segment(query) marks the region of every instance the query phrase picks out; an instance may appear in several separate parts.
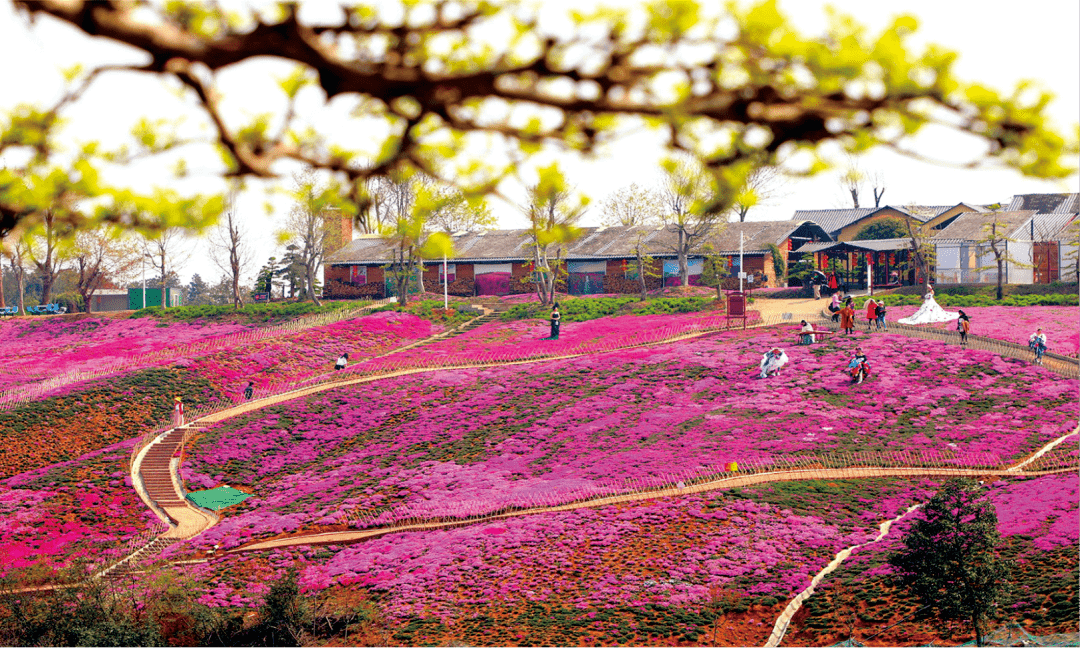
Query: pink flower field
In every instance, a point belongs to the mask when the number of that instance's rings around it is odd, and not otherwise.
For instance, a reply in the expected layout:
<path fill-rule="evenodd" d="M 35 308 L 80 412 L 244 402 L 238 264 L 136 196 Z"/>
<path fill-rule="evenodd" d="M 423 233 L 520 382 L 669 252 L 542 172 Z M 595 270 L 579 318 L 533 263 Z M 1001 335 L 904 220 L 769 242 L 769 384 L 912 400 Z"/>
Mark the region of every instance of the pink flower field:
<path fill-rule="evenodd" d="M 990 306 L 963 308 L 964 312 L 971 318 L 971 334 L 1027 345 L 1029 336 L 1041 327 L 1047 335 L 1050 351 L 1074 357 L 1080 353 L 1080 308 L 1073 306 L 1028 306 L 1024 307 Z M 888 320 L 893 321 L 909 316 L 917 310 L 918 306 L 897 306 L 887 308 Z M 955 332 L 955 323 L 946 323 L 933 326 Z M 955 312 L 958 308 L 948 307 L 946 311 Z"/>
<path fill-rule="evenodd" d="M 133 443 L 129 441 L 87 454 L 75 460 L 56 464 L 0 481 L 0 577 L 9 570 L 39 564 L 54 568 L 68 567 L 76 563 L 100 567 L 133 551 L 132 542 L 147 542 L 166 528 L 139 498 L 134 489 L 126 467 Z"/>
<path fill-rule="evenodd" d="M 162 355 L 163 351 L 172 349 L 171 359 L 184 356 L 190 345 L 251 330 L 250 326 L 234 324 L 192 324 L 180 322 L 165 325 L 151 318 L 124 319 L 105 316 L 88 316 L 80 319 L 43 318 L 0 321 L 0 359 L 6 371 L 0 373 L 0 392 L 70 372 L 91 371 L 149 354 Z"/>
<path fill-rule="evenodd" d="M 576 492 L 630 485 L 656 485 L 691 475 L 715 472 L 728 461 L 749 462 L 827 452 L 891 452 L 959 453 L 955 462 L 998 463 L 1014 461 L 1074 428 L 1078 410 L 1074 396 L 1078 383 L 1024 363 L 982 352 L 892 335 L 842 337 L 822 346 L 787 348 L 791 363 L 778 378 L 758 380 L 756 366 L 761 350 L 783 342 L 780 328 L 720 333 L 672 345 L 627 350 L 520 367 L 452 371 L 401 377 L 324 393 L 213 427 L 188 454 L 181 473 L 191 489 L 227 484 L 251 487 L 255 495 L 199 540 L 228 546 L 312 526 L 352 523 L 356 512 L 367 511 L 373 525 L 393 521 L 398 508 L 429 516 L 482 513 L 520 502 L 575 499 Z M 852 387 L 842 369 L 857 339 L 875 366 L 871 381 Z"/>

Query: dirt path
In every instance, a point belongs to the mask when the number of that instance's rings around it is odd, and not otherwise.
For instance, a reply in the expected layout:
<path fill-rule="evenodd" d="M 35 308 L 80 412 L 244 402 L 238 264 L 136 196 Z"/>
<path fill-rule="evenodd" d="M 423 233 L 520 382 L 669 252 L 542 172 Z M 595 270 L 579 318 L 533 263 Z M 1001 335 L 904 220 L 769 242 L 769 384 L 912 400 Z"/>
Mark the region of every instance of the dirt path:
<path fill-rule="evenodd" d="M 879 534 L 872 540 L 851 546 L 840 551 L 830 563 L 812 578 L 810 585 L 796 596 L 785 608 L 776 621 L 772 632 L 764 648 L 773 648 L 779 645 L 786 633 L 791 621 L 802 605 L 814 592 L 816 588 L 826 576 L 837 568 L 857 549 L 879 542 L 887 536 L 892 524 L 899 521 L 922 505 L 917 504 L 910 507 L 899 515 L 879 525 Z"/>
<path fill-rule="evenodd" d="M 1053 471 L 1027 473 L 1002 469 L 997 470 L 942 468 L 853 467 L 834 469 L 802 469 L 741 475 L 679 488 L 669 488 L 603 497 L 560 505 L 524 509 L 460 520 L 422 522 L 363 530 L 304 534 L 261 541 L 233 549 L 229 553 L 264 550 L 292 546 L 319 544 L 348 544 L 393 533 L 458 527 L 541 513 L 557 512 L 684 495 L 772 482 L 834 479 L 850 479 L 884 477 L 908 477 L 931 476 L 940 477 L 967 476 L 971 477 L 994 476 L 1025 477 L 1074 470 L 1070 468 Z"/>

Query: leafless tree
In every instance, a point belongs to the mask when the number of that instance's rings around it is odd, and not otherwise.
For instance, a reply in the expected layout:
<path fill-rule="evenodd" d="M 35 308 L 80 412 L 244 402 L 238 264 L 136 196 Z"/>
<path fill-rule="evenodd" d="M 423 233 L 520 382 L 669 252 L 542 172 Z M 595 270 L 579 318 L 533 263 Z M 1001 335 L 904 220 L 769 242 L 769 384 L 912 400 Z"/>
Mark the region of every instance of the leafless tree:
<path fill-rule="evenodd" d="M 710 176 L 687 160 L 682 160 L 666 172 L 665 184 L 661 191 L 663 206 L 661 217 L 665 229 L 675 235 L 674 250 L 678 260 L 681 286 L 689 286 L 688 257 L 701 246 L 709 235 L 718 231 L 723 227 L 723 217 L 715 209 L 714 187 Z"/>
<path fill-rule="evenodd" d="M 936 248 L 920 224 L 910 217 L 906 217 L 902 219 L 906 230 L 909 243 L 908 251 L 909 255 L 905 270 L 916 269 L 917 280 L 921 275 L 923 281 L 930 282 L 932 277 L 931 271 L 936 261 Z M 912 213 L 918 213 L 919 207 L 910 205 L 905 208 Z"/>
<path fill-rule="evenodd" d="M 85 312 L 92 313 L 92 298 L 107 280 L 122 282 L 128 273 L 139 263 L 142 252 L 131 242 L 117 237 L 103 228 L 93 230 L 83 230 L 76 233 L 71 258 L 73 269 L 77 272 L 76 289 L 82 298 Z"/>
<path fill-rule="evenodd" d="M 776 166 L 760 166 L 755 168 L 748 177 L 743 189 L 736 197 L 733 208 L 740 222 L 745 222 L 748 213 L 752 207 L 764 204 L 770 200 L 779 197 L 785 184 L 783 173 Z"/>
<path fill-rule="evenodd" d="M 10 266 L 16 281 L 16 302 L 18 313 L 22 315 L 26 315 L 24 298 L 25 292 L 25 268 L 24 261 L 27 255 L 27 244 L 22 240 L 17 238 L 2 252 L 8 257 Z"/>
<path fill-rule="evenodd" d="M 26 247 L 28 257 L 35 268 L 42 281 L 41 305 L 51 302 L 53 285 L 62 268 L 64 259 L 63 249 L 65 245 L 65 228 L 62 222 L 57 220 L 53 210 L 47 209 L 41 215 L 41 225 L 39 230 L 33 233 L 29 238 L 29 243 Z"/>
<path fill-rule="evenodd" d="M 329 243 L 333 237 L 333 225 L 341 214 L 336 210 L 341 201 L 340 186 L 331 183 L 323 184 L 311 170 L 294 176 L 294 186 L 291 193 L 294 200 L 283 231 L 286 240 L 297 245 L 299 260 L 304 269 L 304 285 L 302 297 L 311 299 L 316 304 L 321 304 L 315 289 L 317 276 Z"/>
<path fill-rule="evenodd" d="M 190 249 L 188 245 L 188 231 L 176 227 L 167 227 L 158 232 L 155 237 L 146 241 L 144 253 L 154 261 L 160 273 L 162 308 L 168 308 L 167 291 L 169 272 L 177 272 L 190 258 Z"/>
<path fill-rule="evenodd" d="M 640 299 L 644 301 L 647 297 L 647 279 L 656 274 L 652 269 L 655 259 L 648 252 L 647 242 L 656 232 L 657 227 L 662 224 L 661 214 L 663 203 L 660 193 L 656 189 L 631 184 L 612 193 L 602 204 L 602 212 L 601 223 L 608 226 L 620 226 L 628 228 L 631 247 L 635 255 L 638 278 L 640 285 Z"/>
<path fill-rule="evenodd" d="M 254 259 L 254 253 L 248 241 L 249 237 L 248 232 L 241 222 L 237 213 L 234 190 L 227 208 L 218 224 L 208 237 L 210 256 L 215 265 L 229 278 L 231 285 L 232 301 L 234 308 L 239 309 L 244 306 L 243 292 L 241 288 L 242 275 L 249 271 Z"/>
<path fill-rule="evenodd" d="M 1009 236 L 1009 225 L 994 215 L 991 221 L 983 226 L 983 237 L 976 242 L 980 245 L 989 249 L 994 259 L 994 266 L 980 266 L 978 270 L 988 270 L 996 267 L 996 299 L 1000 301 L 1003 297 L 1003 283 L 1005 275 L 1004 264 L 1009 263 L 1016 267 L 1031 267 L 1030 265 L 1014 257 L 1008 247 L 1008 243 L 1017 241 Z"/>

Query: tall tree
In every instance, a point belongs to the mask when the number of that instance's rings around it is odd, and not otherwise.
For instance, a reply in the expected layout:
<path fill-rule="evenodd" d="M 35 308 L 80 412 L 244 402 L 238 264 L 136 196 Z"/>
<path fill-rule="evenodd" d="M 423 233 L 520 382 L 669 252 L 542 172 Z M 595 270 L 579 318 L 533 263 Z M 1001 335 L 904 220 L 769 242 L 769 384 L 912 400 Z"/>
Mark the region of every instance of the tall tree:
<path fill-rule="evenodd" d="M 997 548 L 1000 538 L 997 528 L 997 516 L 994 506 L 987 498 L 986 489 L 969 479 L 951 479 L 928 502 L 903 539 L 904 547 L 890 558 L 890 562 L 897 570 L 901 582 L 915 594 L 927 609 L 947 619 L 964 619 L 970 623 L 975 634 L 977 645 L 983 645 L 984 626 L 1008 587 L 1009 563 L 998 555 Z"/>
<path fill-rule="evenodd" d="M 237 215 L 235 187 L 230 196 L 229 207 L 224 211 L 216 228 L 211 231 L 208 237 L 210 256 L 216 267 L 230 278 L 232 289 L 232 303 L 236 309 L 243 308 L 244 298 L 241 284 L 243 275 L 249 271 L 255 256 L 249 242 L 249 234 Z"/>
<path fill-rule="evenodd" d="M 0 261 L 1 263 L 4 255 L 8 257 L 10 267 L 16 283 L 16 291 L 15 295 L 18 314 L 25 315 L 25 287 L 24 283 L 25 271 L 25 267 L 24 262 L 27 255 L 27 246 L 21 239 L 15 238 L 6 249 L 1 250 Z"/>
<path fill-rule="evenodd" d="M 556 164 L 539 169 L 539 181 L 527 189 L 527 203 L 521 208 L 529 222 L 528 233 L 533 254 L 533 269 L 536 277 L 537 293 L 542 305 L 554 304 L 555 290 L 560 272 L 564 272 L 562 254 L 564 245 L 576 239 L 581 233 L 574 225 L 584 213 L 588 203 L 586 198 L 574 192 Z"/>
<path fill-rule="evenodd" d="M 279 233 L 282 242 L 295 244 L 298 263 L 303 269 L 302 299 L 310 299 L 317 304 L 321 304 L 317 294 L 317 277 L 335 224 L 342 214 L 352 215 L 343 198 L 341 185 L 334 182 L 322 182 L 312 170 L 293 176 L 293 187 L 290 194 L 293 199 L 293 204 L 285 223 L 285 228 Z"/>
<path fill-rule="evenodd" d="M 629 125 L 646 125 L 661 135 L 664 147 L 693 154 L 719 185 L 711 212 L 730 209 L 746 175 L 728 173 L 731 166 L 760 157 L 773 164 L 779 151 L 809 150 L 831 141 L 857 153 L 878 145 L 915 157 L 911 139 L 930 123 L 975 136 L 988 147 L 976 156 L 1039 178 L 1070 175 L 1072 144 L 1052 129 L 1045 114 L 1050 95 L 1027 85 L 1003 94 L 956 78 L 952 70 L 955 54 L 935 45 L 915 52 L 908 40 L 918 25 L 912 16 L 901 16 L 876 34 L 846 16 L 833 16 L 826 35 L 801 36 L 772 0 L 722 10 L 685 0 L 592 12 L 568 10 L 550 20 L 555 9 L 514 2 L 402 3 L 398 12 L 373 11 L 365 6 L 343 6 L 337 18 L 311 23 L 295 4 L 227 11 L 216 3 L 170 2 L 150 5 L 82 0 L 15 0 L 26 16 L 49 16 L 89 35 L 128 45 L 147 56 L 136 65 L 123 58 L 72 76 L 77 89 L 115 71 L 179 82 L 226 159 L 222 175 L 272 177 L 291 161 L 330 172 L 349 185 L 357 213 L 368 214 L 364 180 L 408 166 L 469 189 L 490 190 L 522 164 L 559 146 L 588 153 Z M 77 94 L 61 111 L 41 109 L 7 129 L 0 141 L 28 149 L 47 159 L 59 156 L 60 113 L 82 109 Z M 279 85 L 284 100 L 268 114 L 266 100 L 247 96 L 228 79 L 260 74 L 256 62 L 270 58 L 297 66 Z M 172 150 L 185 143 L 172 122 L 152 119 L 123 159 Z M 351 99 L 357 128 L 339 128 L 298 99 L 312 86 L 313 101 L 333 102 L 341 94 Z M 14 194 L 0 196 L 0 233 L 37 212 Z M 349 149 L 349 134 L 361 131 L 377 134 L 371 152 Z M 874 86 L 874 93 L 849 93 L 845 87 Z M 507 147 L 507 156 L 491 156 L 491 147 Z M 503 32 L 507 38 L 478 37 Z M 231 114 L 259 115 L 248 120 Z"/>
<path fill-rule="evenodd" d="M 28 240 L 27 255 L 37 272 L 42 284 L 42 292 L 40 298 L 41 305 L 51 302 L 53 285 L 63 266 L 69 246 L 65 240 L 65 233 L 63 229 L 63 224 L 56 216 L 53 210 L 47 208 L 41 216 L 41 226 L 33 231 Z"/>
<path fill-rule="evenodd" d="M 73 268 L 77 275 L 76 290 L 82 298 L 84 311 L 91 313 L 93 295 L 101 288 L 107 287 L 105 282 L 124 283 L 138 263 L 142 254 L 137 245 L 128 240 L 119 237 L 102 227 L 94 230 L 81 230 L 75 235 L 74 244 L 70 255 Z"/>
<path fill-rule="evenodd" d="M 211 304 L 210 287 L 201 277 L 198 273 L 194 273 L 187 287 L 185 305 L 202 305 Z"/>
<path fill-rule="evenodd" d="M 662 193 L 664 208 L 661 212 L 661 219 L 666 230 L 676 236 L 673 245 L 679 266 L 680 282 L 683 287 L 689 286 L 689 256 L 699 250 L 709 235 L 722 230 L 724 219 L 716 207 L 724 202 L 716 198 L 716 187 L 711 175 L 707 174 L 692 161 L 684 159 L 665 165 L 665 183 Z"/>
<path fill-rule="evenodd" d="M 925 282 L 930 282 L 933 276 L 932 272 L 936 261 L 936 248 L 921 225 L 915 222 L 914 218 L 903 218 L 902 221 L 908 241 L 908 257 L 904 266 L 906 271 L 916 270 L 916 282 L 920 279 Z M 908 205 L 907 210 L 911 212 L 917 211 L 917 207 Z"/>

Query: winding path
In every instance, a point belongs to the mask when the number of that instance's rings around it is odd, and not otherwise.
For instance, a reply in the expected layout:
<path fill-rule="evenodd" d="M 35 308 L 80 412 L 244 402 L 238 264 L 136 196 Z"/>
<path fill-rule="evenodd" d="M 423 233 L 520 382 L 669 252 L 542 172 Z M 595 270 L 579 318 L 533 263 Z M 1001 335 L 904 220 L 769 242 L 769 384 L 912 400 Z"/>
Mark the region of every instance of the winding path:
<path fill-rule="evenodd" d="M 150 507 L 169 520 L 174 526 L 161 538 L 182 539 L 197 535 L 215 523 L 216 515 L 188 503 L 178 476 L 178 455 L 190 433 L 195 429 L 279 403 L 332 389 L 406 375 L 460 369 L 473 369 L 554 361 L 592 355 L 595 351 L 551 357 L 434 367 L 421 367 L 324 383 L 250 401 L 205 416 L 185 426 L 164 433 L 142 451 L 132 467 L 141 495 Z M 870 466 L 792 470 L 739 475 L 680 488 L 669 488 L 602 497 L 555 506 L 535 507 L 460 520 L 422 522 L 365 530 L 297 535 L 252 543 L 231 551 L 251 551 L 298 545 L 351 543 L 395 532 L 453 527 L 517 516 L 608 505 L 620 502 L 636 501 L 769 482 L 794 480 L 963 475 L 974 476 L 995 475 L 1017 477 L 1063 472 L 1071 469 L 1024 472 L 1023 468 L 1078 431 L 1073 431 L 1049 444 L 1021 463 L 1003 470 L 911 467 L 876 467 Z M 800 319 L 811 319 L 821 305 L 812 300 L 760 300 L 762 319 L 751 327 L 763 327 Z M 628 345 L 619 349 L 663 344 L 710 335 L 724 329 L 705 329 L 685 333 L 666 339 Z M 901 329 L 896 332 L 914 337 L 928 337 Z"/>

